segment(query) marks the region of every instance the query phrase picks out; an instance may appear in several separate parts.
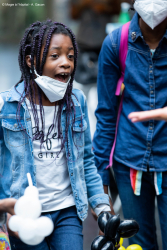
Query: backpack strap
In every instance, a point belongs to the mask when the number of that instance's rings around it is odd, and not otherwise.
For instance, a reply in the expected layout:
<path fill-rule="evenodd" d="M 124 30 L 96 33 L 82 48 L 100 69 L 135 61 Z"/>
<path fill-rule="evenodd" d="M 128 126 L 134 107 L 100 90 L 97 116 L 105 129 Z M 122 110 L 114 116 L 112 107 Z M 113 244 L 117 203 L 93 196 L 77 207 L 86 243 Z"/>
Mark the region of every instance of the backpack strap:
<path fill-rule="evenodd" d="M 126 60 L 128 49 L 128 37 L 130 22 L 129 22 L 125 24 L 124 24 L 122 28 L 121 35 L 119 51 L 119 60 L 121 72 L 121 76 L 119 80 L 118 81 L 115 95 L 119 96 L 120 94 L 122 84 L 124 81 L 124 75 L 126 64 Z"/>
<path fill-rule="evenodd" d="M 121 92 L 121 88 L 122 84 L 124 81 L 124 75 L 126 64 L 126 60 L 128 49 L 128 38 L 130 22 L 127 23 L 122 26 L 122 28 L 120 41 L 119 54 L 119 60 L 121 72 L 121 76 L 119 80 L 118 81 L 116 89 L 115 95 L 119 96 Z M 109 165 L 107 168 L 112 167 L 113 161 L 113 157 L 116 143 L 117 133 L 119 121 L 120 116 L 122 109 L 123 102 L 124 92 L 122 94 L 120 103 L 117 116 L 116 128 L 114 142 L 112 147 L 110 156 Z"/>

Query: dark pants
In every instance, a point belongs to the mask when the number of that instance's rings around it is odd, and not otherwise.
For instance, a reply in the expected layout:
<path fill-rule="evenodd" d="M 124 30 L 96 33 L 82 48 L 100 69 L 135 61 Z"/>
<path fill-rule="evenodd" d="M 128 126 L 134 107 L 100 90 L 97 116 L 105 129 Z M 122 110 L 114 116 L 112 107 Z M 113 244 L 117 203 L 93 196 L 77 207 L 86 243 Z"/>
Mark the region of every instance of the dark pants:
<path fill-rule="evenodd" d="M 154 173 L 144 172 L 142 177 L 141 192 L 140 196 L 134 195 L 131 185 L 130 180 L 130 168 L 118 162 L 114 161 L 113 167 L 116 181 L 122 205 L 124 217 L 127 219 L 135 219 L 139 223 L 140 229 L 137 235 L 129 239 L 129 244 L 138 244 L 145 250 L 158 250 L 157 242 L 155 220 L 155 198 L 156 196 L 154 184 Z M 163 172 L 162 177 L 162 190 L 163 190 L 162 194 L 157 196 L 157 201 L 160 221 L 162 238 L 163 244 L 163 250 L 167 250 L 167 172 Z"/>
<path fill-rule="evenodd" d="M 13 250 L 77 250 L 83 250 L 83 242 L 82 227 L 82 223 L 80 219 L 78 218 L 75 205 L 73 206 L 68 208 L 53 212 L 47 213 L 42 214 L 45 215 L 52 219 L 54 224 L 54 230 L 52 234 L 48 237 L 41 243 L 39 245 L 33 246 L 27 245 L 25 244 L 20 240 L 14 237 L 10 236 L 11 248 Z"/>

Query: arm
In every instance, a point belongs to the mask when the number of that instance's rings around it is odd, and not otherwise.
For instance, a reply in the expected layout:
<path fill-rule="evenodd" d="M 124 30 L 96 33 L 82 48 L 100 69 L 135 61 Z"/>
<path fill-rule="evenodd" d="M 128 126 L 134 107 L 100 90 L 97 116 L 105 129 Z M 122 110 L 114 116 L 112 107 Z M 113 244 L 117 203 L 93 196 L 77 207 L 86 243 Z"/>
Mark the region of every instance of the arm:
<path fill-rule="evenodd" d="M 149 111 L 135 112 L 130 113 L 128 117 L 132 122 L 138 122 L 152 120 L 152 119 L 157 120 L 165 120 L 167 123 L 167 107 L 164 107 L 164 108 L 152 110 Z"/>
<path fill-rule="evenodd" d="M 117 42 L 113 39 L 119 40 L 117 38 L 118 34 L 118 30 L 109 35 L 105 39 L 100 53 L 99 60 L 99 67 L 97 89 L 98 87 L 98 105 L 95 113 L 97 120 L 96 130 L 93 141 L 93 145 L 95 157 L 95 165 L 97 166 L 98 172 L 102 178 L 104 187 L 106 192 L 108 192 L 108 188 L 105 186 L 108 186 L 110 182 L 109 175 L 109 170 L 105 170 L 109 163 L 109 158 L 112 146 L 114 141 L 116 124 L 118 99 L 115 95 L 116 88 L 118 80 L 120 76 L 119 61 L 118 62 L 117 47 L 118 47 Z"/>
<path fill-rule="evenodd" d="M 14 212 L 14 206 L 16 202 L 16 200 L 12 198 L 9 198 L 7 199 L 0 200 L 0 226 L 4 225 L 6 223 L 7 219 L 7 213 L 11 214 L 12 215 L 16 214 Z"/>
<path fill-rule="evenodd" d="M 16 199 L 11 198 L 7 198 L 5 199 L 1 199 L 0 202 L 0 226 L 6 223 L 6 221 L 8 225 L 8 220 L 10 216 L 15 214 L 14 210 L 15 202 L 16 204 Z M 3 149 L 4 143 L 3 132 L 1 124 L 1 118 L 0 120 L 0 153 L 0 169 L 1 169 L 3 162 L 3 156 L 2 151 L 3 153 L 2 147 Z M 1 112 L 4 105 L 4 101 L 1 95 L 0 96 L 0 112 Z"/>
<path fill-rule="evenodd" d="M 14 206 L 16 202 L 16 199 L 10 198 L 6 198 L 8 199 L 4 199 L 0 200 L 0 214 L 5 213 L 5 212 L 7 213 L 11 213 L 9 214 L 13 215 L 15 214 L 14 210 Z"/>
<path fill-rule="evenodd" d="M 97 168 L 95 166 L 94 161 L 94 157 L 92 149 L 92 143 L 90 131 L 90 127 L 89 123 L 87 105 L 85 96 L 82 95 L 82 97 L 80 100 L 82 104 L 81 106 L 82 108 L 82 113 L 84 113 L 84 120 L 85 120 L 87 124 L 87 128 L 84 132 L 84 141 L 85 139 L 84 148 L 84 159 L 83 157 L 84 163 L 84 171 L 85 179 L 87 190 L 88 200 L 90 205 L 93 209 L 94 210 L 96 209 L 98 205 L 107 205 L 108 209 L 109 210 L 110 210 L 109 203 L 109 199 L 108 195 L 104 194 L 104 192 L 101 178 L 97 172 Z"/>

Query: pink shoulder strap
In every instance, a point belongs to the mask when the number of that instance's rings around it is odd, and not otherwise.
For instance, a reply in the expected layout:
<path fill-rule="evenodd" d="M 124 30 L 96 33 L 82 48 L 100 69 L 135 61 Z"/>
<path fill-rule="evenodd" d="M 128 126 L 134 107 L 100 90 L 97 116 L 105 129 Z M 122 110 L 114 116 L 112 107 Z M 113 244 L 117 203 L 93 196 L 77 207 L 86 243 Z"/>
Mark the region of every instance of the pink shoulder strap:
<path fill-rule="evenodd" d="M 115 95 L 116 94 L 118 96 L 120 95 L 121 87 L 122 83 L 124 82 L 124 78 L 125 66 L 126 60 L 128 49 L 128 34 L 130 23 L 129 21 L 128 23 L 124 24 L 122 28 L 121 35 L 120 43 L 119 54 L 119 60 L 121 71 L 121 76 L 119 80 L 118 81 L 116 91 Z"/>
<path fill-rule="evenodd" d="M 124 82 L 124 75 L 126 64 L 126 60 L 128 49 L 128 38 L 130 22 L 129 22 L 125 24 L 124 24 L 122 28 L 121 35 L 120 43 L 119 54 L 119 60 L 121 71 L 121 76 L 119 80 L 118 81 L 116 89 L 115 95 L 119 96 L 120 95 L 122 83 Z M 109 165 L 107 168 L 111 167 L 113 163 L 113 158 L 115 147 L 117 135 L 118 125 L 120 116 L 122 109 L 123 99 L 124 93 L 122 93 L 121 99 L 118 112 L 116 126 L 115 136 L 113 145 L 111 151 Z"/>

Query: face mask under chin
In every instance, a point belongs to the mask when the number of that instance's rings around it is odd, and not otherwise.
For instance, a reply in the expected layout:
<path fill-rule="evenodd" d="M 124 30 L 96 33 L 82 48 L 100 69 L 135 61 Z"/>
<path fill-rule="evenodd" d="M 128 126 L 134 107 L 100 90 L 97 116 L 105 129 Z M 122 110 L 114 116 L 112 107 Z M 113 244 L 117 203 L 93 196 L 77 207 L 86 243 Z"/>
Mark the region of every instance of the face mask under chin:
<path fill-rule="evenodd" d="M 70 76 L 68 80 L 66 83 L 58 80 L 56 80 L 50 77 L 41 75 L 43 76 L 38 75 L 38 74 L 34 68 L 34 71 L 37 77 L 34 79 L 35 81 L 41 89 L 45 94 L 49 100 L 51 102 L 55 102 L 59 100 L 63 99 L 64 96 L 67 88 L 71 78 Z"/>

